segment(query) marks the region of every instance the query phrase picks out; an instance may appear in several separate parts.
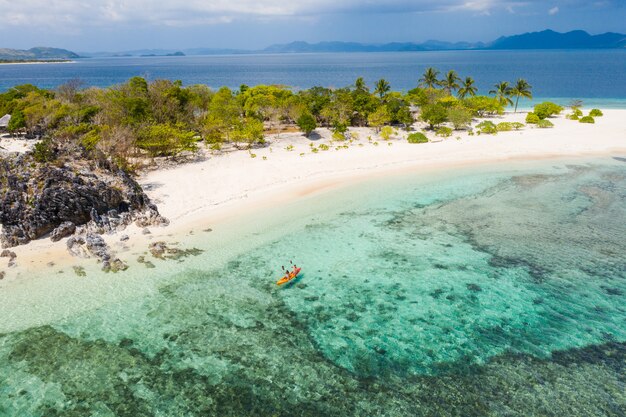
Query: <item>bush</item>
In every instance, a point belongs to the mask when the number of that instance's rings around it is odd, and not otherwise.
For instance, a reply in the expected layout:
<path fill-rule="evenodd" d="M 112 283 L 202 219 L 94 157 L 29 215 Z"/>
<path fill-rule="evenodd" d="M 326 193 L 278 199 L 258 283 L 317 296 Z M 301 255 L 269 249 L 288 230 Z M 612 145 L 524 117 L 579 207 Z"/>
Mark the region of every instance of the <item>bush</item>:
<path fill-rule="evenodd" d="M 50 162 L 54 161 L 56 157 L 56 152 L 54 148 L 50 139 L 46 138 L 40 142 L 36 143 L 33 150 L 33 156 L 36 161 L 41 163 Z"/>
<path fill-rule="evenodd" d="M 572 111 L 572 115 L 577 115 L 575 116 L 582 117 L 583 115 L 583 111 L 578 108 L 573 108 Z"/>
<path fill-rule="evenodd" d="M 185 130 L 184 126 L 180 125 L 160 124 L 155 124 L 147 127 L 141 130 L 137 142 L 137 147 L 148 152 L 150 156 L 172 156 L 184 151 L 195 151 L 197 148 L 194 132 Z"/>
<path fill-rule="evenodd" d="M 573 113 L 566 115 L 566 118 L 570 120 L 579 120 L 579 118 L 580 116 L 574 113 Z"/>
<path fill-rule="evenodd" d="M 537 124 L 540 120 L 539 116 L 532 112 L 528 113 L 525 120 L 527 124 Z"/>
<path fill-rule="evenodd" d="M 497 132 L 497 128 L 495 124 L 493 122 L 489 121 L 484 121 L 482 122 L 476 126 L 476 128 L 480 134 L 496 134 Z"/>
<path fill-rule="evenodd" d="M 407 142 L 415 144 L 416 143 L 426 143 L 428 142 L 428 138 L 422 133 L 418 132 L 410 134 L 407 138 Z"/>
<path fill-rule="evenodd" d="M 599 109 L 592 109 L 589 114 L 589 116 L 594 117 L 599 117 L 603 116 L 603 112 Z M 581 114 L 582 116 L 582 111 Z"/>
<path fill-rule="evenodd" d="M 554 127 L 554 125 L 551 121 L 547 120 L 541 120 L 537 123 L 537 127 L 542 128 L 550 128 Z"/>
<path fill-rule="evenodd" d="M 473 116 L 471 111 L 465 108 L 461 107 L 451 107 L 447 112 L 448 119 L 452 124 L 456 130 L 467 128 L 470 124 Z"/>
<path fill-rule="evenodd" d="M 381 131 L 380 136 L 386 141 L 390 140 L 392 135 L 394 134 L 394 129 L 390 126 L 386 126 L 381 129 Z"/>
<path fill-rule="evenodd" d="M 595 119 L 591 116 L 585 116 L 581 118 L 580 118 L 579 122 L 582 123 L 593 124 L 595 123 Z"/>
<path fill-rule="evenodd" d="M 544 102 L 539 104 L 534 107 L 534 113 L 541 119 L 545 119 L 559 114 L 563 111 L 563 107 L 551 102 Z"/>
<path fill-rule="evenodd" d="M 496 127 L 497 131 L 500 132 L 512 131 L 513 130 L 513 126 L 512 123 L 508 122 L 500 122 Z"/>
<path fill-rule="evenodd" d="M 452 128 L 442 126 L 438 128 L 437 128 L 435 133 L 437 136 L 444 137 L 448 137 L 452 136 L 453 130 Z"/>
<path fill-rule="evenodd" d="M 516 122 L 511 123 L 511 124 L 514 130 L 519 130 L 525 127 L 524 123 Z"/>

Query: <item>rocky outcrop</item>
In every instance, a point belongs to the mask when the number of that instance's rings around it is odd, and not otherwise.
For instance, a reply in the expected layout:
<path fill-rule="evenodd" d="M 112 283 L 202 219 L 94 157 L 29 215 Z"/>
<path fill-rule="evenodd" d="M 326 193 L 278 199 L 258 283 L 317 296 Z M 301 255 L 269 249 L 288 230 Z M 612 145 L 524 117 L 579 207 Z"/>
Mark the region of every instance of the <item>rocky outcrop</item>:
<path fill-rule="evenodd" d="M 127 269 L 127 265 L 122 261 L 114 256 L 103 238 L 99 235 L 92 232 L 87 232 L 87 233 L 70 237 L 67 242 L 68 250 L 72 255 L 84 258 L 90 258 L 95 257 L 103 265 L 102 269 L 107 272 L 115 272 Z"/>
<path fill-rule="evenodd" d="M 76 225 L 73 223 L 68 221 L 63 223 L 53 230 L 50 235 L 50 239 L 54 242 L 56 242 L 64 238 L 73 234 L 76 230 Z"/>
<path fill-rule="evenodd" d="M 108 166 L 97 165 L 92 161 L 78 158 L 72 161 L 49 163 L 36 163 L 30 155 L 21 155 L 0 159 L 0 223 L 2 227 L 0 234 L 0 246 L 5 247 L 13 247 L 50 234 L 52 240 L 59 240 L 74 233 L 73 226 L 78 233 L 110 233 L 121 230 L 135 221 L 140 227 L 168 224 L 167 220 L 161 217 L 156 206 L 152 204 L 139 185 L 128 174 L 112 165 Z"/>

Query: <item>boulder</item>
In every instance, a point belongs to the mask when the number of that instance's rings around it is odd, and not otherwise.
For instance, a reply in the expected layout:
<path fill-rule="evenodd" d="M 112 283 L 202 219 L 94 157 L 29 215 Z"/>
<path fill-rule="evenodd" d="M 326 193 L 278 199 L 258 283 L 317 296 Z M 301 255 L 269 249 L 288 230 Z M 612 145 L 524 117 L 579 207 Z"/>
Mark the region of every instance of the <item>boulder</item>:
<path fill-rule="evenodd" d="M 50 239 L 54 242 L 60 241 L 62 239 L 71 235 L 76 231 L 76 227 L 74 223 L 68 221 L 63 223 L 53 230 L 50 235 Z"/>

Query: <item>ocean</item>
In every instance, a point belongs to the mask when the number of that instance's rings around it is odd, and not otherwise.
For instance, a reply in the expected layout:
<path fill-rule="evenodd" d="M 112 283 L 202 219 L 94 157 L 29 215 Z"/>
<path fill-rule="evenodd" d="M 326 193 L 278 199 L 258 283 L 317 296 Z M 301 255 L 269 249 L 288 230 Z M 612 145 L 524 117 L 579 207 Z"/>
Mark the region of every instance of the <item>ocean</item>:
<path fill-rule="evenodd" d="M 109 275 L 89 268 L 85 278 L 54 268 L 0 289 L 0 416 L 432 416 L 625 416 L 626 409 L 626 163 L 620 158 L 590 159 L 519 162 L 381 177 L 308 196 L 295 201 L 185 236 L 172 237 L 183 248 L 198 248 L 194 256 L 177 260 L 148 259 L 155 265 L 132 263 L 129 271 Z M 292 259 L 304 271 L 294 283 L 277 288 L 280 269 Z M 132 248 L 134 257 L 144 254 L 144 248 Z"/>
<path fill-rule="evenodd" d="M 487 94 L 496 82 L 506 80 L 513 82 L 519 78 L 525 78 L 533 87 L 534 100 L 551 99 L 567 105 L 571 99 L 583 99 L 587 105 L 608 108 L 626 108 L 626 50 L 535 50 L 531 51 L 449 51 L 427 52 L 295 54 L 168 57 L 131 57 L 83 59 L 67 64 L 0 65 L 0 91 L 22 84 L 29 83 L 46 88 L 54 88 L 72 79 L 81 79 L 86 86 L 104 87 L 122 83 L 134 76 L 143 76 L 149 79 L 164 79 L 181 80 L 185 84 L 206 84 L 214 88 L 225 86 L 235 89 L 241 85 L 280 84 L 299 89 L 315 86 L 340 87 L 352 85 L 358 76 L 363 76 L 371 87 L 380 78 L 386 78 L 395 90 L 406 91 L 415 87 L 426 67 L 433 66 L 444 72 L 454 68 L 462 77 L 473 76 L 482 94 Z"/>

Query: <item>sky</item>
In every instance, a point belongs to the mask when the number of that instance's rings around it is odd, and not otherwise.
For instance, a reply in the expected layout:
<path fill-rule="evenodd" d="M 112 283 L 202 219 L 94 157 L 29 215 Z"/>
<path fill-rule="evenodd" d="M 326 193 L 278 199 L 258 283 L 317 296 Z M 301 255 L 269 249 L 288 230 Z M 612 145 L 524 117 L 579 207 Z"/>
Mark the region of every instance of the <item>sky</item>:
<path fill-rule="evenodd" d="M 562 31 L 582 29 L 594 34 L 610 31 L 626 33 L 626 0 L 119 0 L 0 0 L 0 47 L 25 49 L 35 46 L 54 46 L 81 52 L 114 51 L 155 48 L 180 49 L 199 47 L 220 48 L 258 49 L 274 44 L 301 40 L 311 42 L 338 40 L 368 43 L 403 42 L 420 42 L 432 39 L 447 41 L 491 41 L 500 36 L 547 29 Z"/>

